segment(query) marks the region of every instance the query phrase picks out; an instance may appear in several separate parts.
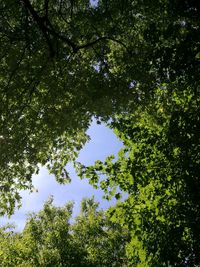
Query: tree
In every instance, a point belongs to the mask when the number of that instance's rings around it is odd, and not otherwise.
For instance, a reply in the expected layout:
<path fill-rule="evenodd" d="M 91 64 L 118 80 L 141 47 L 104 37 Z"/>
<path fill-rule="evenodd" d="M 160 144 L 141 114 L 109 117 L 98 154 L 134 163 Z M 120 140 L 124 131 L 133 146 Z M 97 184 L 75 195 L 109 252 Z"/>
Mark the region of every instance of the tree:
<path fill-rule="evenodd" d="M 2 254 L 4 255 L 6 249 L 8 257 L 4 256 L 1 260 L 1 265 L 4 266 L 71 266 L 69 260 L 70 254 L 72 258 L 72 253 L 70 243 L 70 235 L 69 231 L 70 225 L 69 220 L 71 216 L 72 208 L 72 203 L 70 203 L 65 206 L 61 208 L 54 207 L 52 204 L 53 199 L 51 198 L 45 203 L 43 211 L 42 211 L 37 214 L 31 213 L 28 218 L 26 225 L 22 233 L 16 234 L 13 232 L 8 231 L 8 235 L 12 236 L 7 241 L 4 237 L 4 242 L 1 247 Z M 5 243 L 10 243 L 10 249 L 5 245 Z M 65 259 L 67 264 L 62 263 Z M 10 259 L 10 262 L 7 260 Z"/>
<path fill-rule="evenodd" d="M 33 0 L 9 1 L 3 0 L 0 4 L 1 13 L 0 18 L 0 56 L 1 60 L 0 85 L 0 148 L 1 214 L 8 213 L 13 213 L 16 201 L 20 200 L 19 190 L 24 189 L 32 189 L 32 174 L 37 173 L 40 165 L 46 165 L 55 176 L 59 182 L 69 181 L 68 174 L 65 169 L 66 163 L 70 161 L 75 161 L 79 150 L 88 139 L 85 133 L 93 117 L 106 121 L 117 114 L 135 110 L 141 104 L 145 106 L 155 87 L 164 82 L 171 82 L 179 80 L 179 84 L 199 84 L 199 5 L 198 1 L 176 0 L 154 1 L 104 0 L 98 1 L 97 6 L 92 6 L 89 0 L 57 1 L 48 0 L 38 1 Z"/>
<path fill-rule="evenodd" d="M 125 247 L 128 240 L 129 236 L 128 232 L 126 228 L 121 227 L 119 223 L 110 221 L 105 211 L 97 211 L 98 203 L 94 202 L 94 198 L 89 199 L 83 199 L 81 213 L 76 219 L 75 223 L 72 227 L 76 246 L 81 248 L 87 251 L 86 258 L 90 265 L 88 266 L 107 267 L 123 267 L 127 266 L 127 260 L 125 252 Z"/>
<path fill-rule="evenodd" d="M 103 189 L 109 198 L 114 193 L 117 187 L 128 195 L 123 202 L 110 209 L 110 216 L 113 221 L 120 222 L 128 227 L 131 239 L 126 248 L 130 266 L 199 266 L 200 236 L 200 200 L 199 196 L 200 188 L 200 182 L 199 178 L 200 168 L 199 136 L 200 118 L 199 106 L 200 100 L 199 94 L 195 92 L 193 87 L 188 87 L 181 90 L 176 83 L 169 85 L 165 84 L 156 90 L 154 96 L 145 108 L 143 107 L 132 114 L 118 117 L 110 124 L 124 143 L 124 147 L 119 153 L 118 160 L 111 156 L 104 162 L 97 161 L 94 166 L 85 167 L 79 165 L 80 175 L 88 177 L 90 183 Z"/>
<path fill-rule="evenodd" d="M 48 267 L 52 266 L 89 267 L 98 266 L 105 267 L 109 266 L 114 267 L 126 266 L 125 244 L 129 234 L 119 224 L 110 222 L 104 211 L 97 211 L 98 203 L 94 202 L 94 198 L 90 199 L 86 199 L 82 201 L 82 210 L 79 216 L 75 219 L 74 223 L 70 223 L 72 208 L 72 203 L 69 203 L 63 207 L 55 207 L 52 203 L 52 197 L 45 204 L 43 209 L 37 214 L 30 214 L 25 227 L 22 233 L 16 233 L 8 229 L 1 229 L 0 258 L 2 267 L 23 266 L 30 266 L 34 267 L 39 266 Z"/>
<path fill-rule="evenodd" d="M 9 266 L 12 267 L 16 266 L 16 261 L 15 256 L 16 258 L 16 252 L 17 240 L 20 239 L 20 235 L 14 231 L 14 226 L 12 225 L 7 225 L 5 226 L 0 228 L 0 261 L 2 266 L 9 267 Z"/>

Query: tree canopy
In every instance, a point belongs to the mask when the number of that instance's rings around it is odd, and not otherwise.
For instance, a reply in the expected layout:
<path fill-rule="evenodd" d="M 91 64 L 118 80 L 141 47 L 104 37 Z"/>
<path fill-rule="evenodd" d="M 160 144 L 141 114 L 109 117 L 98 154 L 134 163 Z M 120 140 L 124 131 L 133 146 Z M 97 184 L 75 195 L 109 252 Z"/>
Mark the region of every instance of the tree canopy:
<path fill-rule="evenodd" d="M 126 266 L 126 261 L 125 246 L 128 239 L 128 234 L 127 230 L 122 228 L 119 223 L 112 223 L 104 211 L 98 209 L 98 203 L 94 202 L 94 198 L 82 200 L 82 208 L 80 214 L 75 219 L 73 223 L 71 221 L 73 203 L 68 203 L 63 207 L 57 207 L 53 205 L 53 199 L 49 198 L 46 202 L 42 210 L 38 213 L 33 213 L 29 215 L 24 229 L 22 233 L 16 233 L 8 226 L 0 229 L 0 259 L 2 267 L 20 267 L 24 266 L 37 267 L 37 266 L 50 267 L 54 266 L 61 267 L 111 267 L 119 267 Z"/>
<path fill-rule="evenodd" d="M 16 1 L 12 0 L 0 2 L 0 99 L 1 103 L 0 112 L 0 167 L 1 213 L 13 213 L 15 201 L 20 199 L 19 189 L 31 189 L 32 185 L 31 179 L 33 174 L 37 173 L 40 165 L 46 165 L 55 176 L 60 183 L 70 179 L 65 169 L 66 163 L 75 160 L 80 149 L 88 139 L 85 133 L 93 117 L 106 121 L 115 115 L 135 109 L 139 106 L 146 104 L 155 87 L 165 82 L 169 83 L 177 80 L 181 91 L 186 85 L 193 86 L 193 90 L 197 90 L 199 78 L 199 12 L 199 3 L 195 1 L 166 1 L 134 1 L 124 0 L 112 1 L 102 0 L 93 5 L 87 0 L 82 1 L 76 0 L 62 1 L 42 0 L 44 1 L 26 0 Z"/>
<path fill-rule="evenodd" d="M 110 198 L 113 194 L 118 200 L 124 191 L 128 198 L 109 210 L 112 222 L 118 222 L 129 231 L 130 239 L 126 246 L 128 266 L 198 266 L 200 262 L 199 253 L 200 219 L 199 144 L 200 114 L 199 110 L 200 32 L 200 2 L 193 0 L 98 0 L 94 5 L 89 1 L 72 0 L 66 1 L 54 0 L 3 0 L 0 4 L 0 166 L 0 213 L 13 213 L 16 201 L 20 200 L 19 190 L 32 188 L 32 175 L 38 172 L 40 165 L 46 165 L 60 183 L 71 180 L 64 166 L 72 160 L 80 176 L 89 178 L 89 182 L 105 191 L 105 197 Z M 97 118 L 99 122 L 104 121 L 112 128 L 124 143 L 124 147 L 120 152 L 118 158 L 111 156 L 104 162 L 97 161 L 94 166 L 83 166 L 76 162 L 78 153 L 89 137 L 85 134 L 93 117 Z M 84 229 L 88 220 L 78 219 Z M 79 233 L 81 225 L 76 225 L 73 233 Z M 90 247 L 91 255 L 96 255 L 95 247 Z M 67 243 L 69 233 L 65 227 Z M 33 217 L 27 227 L 32 226 Z M 45 236 L 43 241 L 48 243 Z"/>
<path fill-rule="evenodd" d="M 127 226 L 131 235 L 131 240 L 127 248 L 130 266 L 199 266 L 200 262 L 199 252 L 200 236 L 200 182 L 199 178 L 200 168 L 200 148 L 199 139 L 200 119 L 200 97 L 195 94 L 192 87 L 181 92 L 174 83 L 171 88 L 167 87 L 157 89 L 153 98 L 147 106 L 128 116 L 120 116 L 112 122 L 112 126 L 125 145 L 119 154 L 117 159 L 110 155 L 105 162 L 97 161 L 95 165 L 87 167 L 79 166 L 80 174 L 89 178 L 90 183 L 103 189 L 107 197 L 114 195 L 119 198 L 119 193 L 114 193 L 118 187 L 129 196 L 110 211 L 110 215 L 113 220 Z"/>

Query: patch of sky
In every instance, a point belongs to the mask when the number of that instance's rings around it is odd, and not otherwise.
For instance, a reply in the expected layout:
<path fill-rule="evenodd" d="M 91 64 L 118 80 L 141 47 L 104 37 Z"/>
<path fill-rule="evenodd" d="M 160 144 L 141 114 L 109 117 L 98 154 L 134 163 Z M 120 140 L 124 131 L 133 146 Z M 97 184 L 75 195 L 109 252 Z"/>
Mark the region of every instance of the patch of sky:
<path fill-rule="evenodd" d="M 133 81 L 130 82 L 129 87 L 131 89 L 135 87 L 136 87 L 137 83 L 134 79 Z"/>
<path fill-rule="evenodd" d="M 90 0 L 90 5 L 95 8 L 98 6 L 99 1 L 97 0 Z"/>
<path fill-rule="evenodd" d="M 98 72 L 100 71 L 101 64 L 102 63 L 98 62 L 97 63 L 93 65 L 94 69 Z"/>
<path fill-rule="evenodd" d="M 0 218 L 0 225 L 4 225 L 7 223 L 15 223 L 17 232 L 24 229 L 27 214 L 31 212 L 36 212 L 42 209 L 44 203 L 51 194 L 54 199 L 54 204 L 57 206 L 61 206 L 70 201 L 74 201 L 74 211 L 73 216 L 77 216 L 79 213 L 81 200 L 86 197 L 90 197 L 95 196 L 95 201 L 100 202 L 100 208 L 105 209 L 117 202 L 114 197 L 110 202 L 102 198 L 104 194 L 101 189 L 94 189 L 89 183 L 87 179 L 81 180 L 76 174 L 72 165 L 68 165 L 67 169 L 72 179 L 71 183 L 66 185 L 61 185 L 56 182 L 54 176 L 49 174 L 45 168 L 40 168 L 39 174 L 33 177 L 33 183 L 36 190 L 32 193 L 25 191 L 21 192 L 22 200 L 22 207 L 18 210 L 16 210 L 15 214 L 9 219 L 5 217 Z M 92 165 L 97 160 L 104 161 L 106 157 L 112 154 L 116 155 L 123 145 L 117 138 L 111 129 L 110 129 L 103 124 L 99 124 L 95 121 L 93 121 L 88 131 L 88 134 L 91 138 L 82 150 L 79 155 L 78 161 L 85 165 Z"/>

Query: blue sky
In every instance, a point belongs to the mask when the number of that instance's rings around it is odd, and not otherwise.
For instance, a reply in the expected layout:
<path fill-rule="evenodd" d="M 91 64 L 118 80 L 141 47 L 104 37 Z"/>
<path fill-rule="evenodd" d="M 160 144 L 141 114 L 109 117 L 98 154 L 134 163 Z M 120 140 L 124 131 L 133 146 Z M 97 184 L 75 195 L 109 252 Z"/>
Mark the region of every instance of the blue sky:
<path fill-rule="evenodd" d="M 79 205 L 83 197 L 90 197 L 94 195 L 96 201 L 100 202 L 100 207 L 106 209 L 109 205 L 114 204 L 114 199 L 110 202 L 102 199 L 103 193 L 99 190 L 93 189 L 93 187 L 89 184 L 87 180 L 81 180 L 76 176 L 75 172 L 72 167 L 69 167 L 69 171 L 72 178 L 72 183 L 65 185 L 59 185 L 55 180 L 53 176 L 48 174 L 48 172 L 45 168 L 41 168 L 40 173 L 36 176 L 33 177 L 33 183 L 38 192 L 30 193 L 26 191 L 22 191 L 22 207 L 18 210 L 15 213 L 9 221 L 6 217 L 0 219 L 0 225 L 4 224 L 7 222 L 11 222 L 15 223 L 17 230 L 22 230 L 25 224 L 26 214 L 30 212 L 41 210 L 44 203 L 51 194 L 54 198 L 54 204 L 60 206 L 64 205 L 67 201 L 74 201 L 74 215 L 76 216 L 79 212 Z M 95 121 L 94 121 L 88 131 L 89 136 L 90 135 L 91 139 L 85 146 L 80 153 L 79 157 L 79 161 L 84 164 L 87 165 L 93 164 L 96 159 L 103 160 L 109 155 L 112 154 L 116 154 L 122 146 L 122 144 L 117 138 L 111 130 L 103 125 L 97 125 Z"/>

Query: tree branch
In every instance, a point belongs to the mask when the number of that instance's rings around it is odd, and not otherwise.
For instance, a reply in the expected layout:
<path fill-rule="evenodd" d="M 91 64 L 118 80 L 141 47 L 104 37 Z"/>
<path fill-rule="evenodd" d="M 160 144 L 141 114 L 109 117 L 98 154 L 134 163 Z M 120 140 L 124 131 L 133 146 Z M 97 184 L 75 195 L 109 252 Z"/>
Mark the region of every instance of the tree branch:
<path fill-rule="evenodd" d="M 48 10 L 49 0 L 45 0 L 44 3 L 45 19 L 46 18 L 48 18 Z"/>
<path fill-rule="evenodd" d="M 45 38 L 49 47 L 50 53 L 51 56 L 53 57 L 55 53 L 50 39 L 48 35 L 47 27 L 46 27 L 44 23 L 45 19 L 44 18 L 39 16 L 31 4 L 29 0 L 22 0 L 26 9 L 29 10 L 29 11 L 32 16 L 34 20 L 38 25 L 43 34 L 43 35 Z M 48 8 L 48 1 L 45 1 L 45 8 Z"/>
<path fill-rule="evenodd" d="M 76 53 L 81 49 L 88 48 L 93 46 L 99 42 L 107 40 L 110 40 L 117 43 L 121 45 L 127 49 L 127 48 L 124 43 L 120 41 L 113 38 L 104 36 L 105 37 L 100 37 L 93 41 L 80 45 L 75 44 L 75 43 L 65 36 L 56 32 L 48 18 L 48 6 L 49 0 L 45 0 L 44 6 L 45 10 L 45 17 L 40 17 L 31 4 L 29 0 L 21 0 L 26 8 L 28 9 L 34 20 L 37 23 L 45 38 L 49 47 L 51 56 L 55 56 L 55 52 L 49 35 L 50 35 L 64 42 L 71 48 L 74 53 Z"/>

